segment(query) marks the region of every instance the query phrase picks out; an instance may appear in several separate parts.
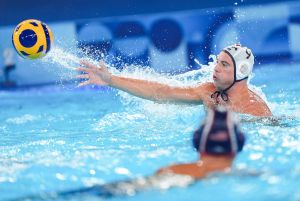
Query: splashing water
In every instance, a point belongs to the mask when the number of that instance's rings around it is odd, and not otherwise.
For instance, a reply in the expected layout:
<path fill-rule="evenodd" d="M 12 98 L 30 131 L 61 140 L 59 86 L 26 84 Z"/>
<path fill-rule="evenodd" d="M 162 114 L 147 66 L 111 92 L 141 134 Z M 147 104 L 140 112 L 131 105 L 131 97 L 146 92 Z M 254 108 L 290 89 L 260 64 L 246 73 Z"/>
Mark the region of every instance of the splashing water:
<path fill-rule="evenodd" d="M 59 73 L 60 80 L 66 81 L 74 79 L 76 74 L 76 70 L 79 65 L 81 60 L 85 60 L 91 63 L 96 65 L 98 63 L 97 62 L 88 56 L 84 49 L 77 49 L 79 48 L 73 49 L 65 49 L 57 46 L 53 46 L 51 50 L 47 55 L 46 57 L 42 58 L 42 62 L 46 64 L 50 64 L 60 68 L 58 69 Z M 51 69 L 48 70 L 51 71 Z"/>
<path fill-rule="evenodd" d="M 51 51 L 49 52 L 47 56 L 43 58 L 43 62 L 46 62 L 54 64 L 58 64 L 65 68 L 72 70 L 74 70 L 76 65 L 78 65 L 80 61 L 80 58 L 79 58 L 75 55 L 64 50 L 64 49 L 57 47 L 53 47 Z"/>
<path fill-rule="evenodd" d="M 209 58 L 211 60 L 207 65 L 201 64 L 197 59 L 193 60 L 199 65 L 198 69 L 186 72 L 181 74 L 161 73 L 157 72 L 149 66 L 135 65 L 126 65 L 121 71 L 114 67 L 114 64 L 106 62 L 109 70 L 112 74 L 124 77 L 152 81 L 173 86 L 185 87 L 199 85 L 197 84 L 208 82 L 213 82 L 212 77 L 214 67 L 216 63 L 216 55 L 210 55 Z M 61 74 L 62 80 L 73 79 L 76 68 L 80 65 L 80 60 L 85 60 L 95 65 L 99 62 L 92 58 L 91 57 L 91 49 L 87 48 L 81 49 L 69 49 L 67 50 L 57 46 L 54 46 L 47 56 L 41 61 L 62 67 L 66 72 Z M 116 92 L 121 98 L 123 103 L 128 104 L 136 104 L 149 111 L 154 111 L 158 112 L 176 109 L 178 106 L 170 105 L 172 106 L 161 105 L 135 97 L 127 93 L 120 91 Z M 262 90 L 264 85 L 259 87 L 250 84 L 249 81 L 255 76 L 253 72 L 248 81 L 249 88 L 261 96 L 264 101 L 271 105 L 273 105 L 268 102 L 266 97 Z M 100 59 L 107 61 L 109 60 L 109 55 L 104 57 L 104 54 L 96 50 L 96 54 L 100 55 Z M 117 58 L 117 60 L 121 60 L 121 58 Z"/>
<path fill-rule="evenodd" d="M 201 68 L 196 70 L 191 71 L 181 74 L 177 75 L 167 74 L 163 74 L 155 72 L 151 67 L 147 66 L 135 65 L 137 66 L 131 65 L 127 66 L 121 71 L 113 67 L 113 64 L 108 63 L 108 67 L 111 73 L 122 76 L 126 77 L 137 78 L 152 81 L 159 81 L 160 83 L 164 83 L 177 86 L 181 86 L 194 85 L 200 82 L 212 81 L 211 76 L 216 57 L 214 54 L 209 57 L 214 61 L 208 63 L 208 65 L 204 65 L 200 64 L 198 60 L 195 60 Z M 93 64 L 97 65 L 98 61 L 94 60 L 88 53 L 92 51 L 88 49 L 77 49 L 67 50 L 57 46 L 54 46 L 48 54 L 47 56 L 42 59 L 43 62 L 52 64 L 57 65 L 65 69 L 74 70 L 78 67 L 81 60 L 85 60 Z M 100 58 L 106 61 L 108 60 L 108 56 L 104 56 L 103 54 L 99 52 Z M 198 79 L 201 77 L 201 80 Z"/>
<path fill-rule="evenodd" d="M 199 64 L 199 69 L 176 75 L 159 73 L 150 67 L 149 66 L 135 65 L 130 65 L 126 66 L 120 71 L 111 64 L 107 62 L 108 68 L 112 74 L 124 77 L 147 80 L 161 83 L 173 86 L 179 86 L 183 87 L 190 86 L 194 86 L 201 83 L 212 81 L 212 75 L 216 59 L 215 54 L 210 56 L 211 61 L 207 65 L 203 65 L 197 60 L 195 61 Z M 199 114 L 199 106 L 187 106 L 167 104 L 158 104 L 154 102 L 135 97 L 123 91 L 117 91 L 116 93 L 120 98 L 123 104 L 128 105 L 126 106 L 135 105 L 139 107 L 125 107 L 129 110 L 123 115 L 131 115 L 131 114 L 139 111 L 141 115 L 145 112 L 155 116 L 160 119 L 167 118 L 176 119 L 177 112 L 173 111 L 181 111 L 181 115 L 189 115 L 192 113 Z M 97 65 L 98 62 L 88 54 L 92 51 L 88 49 L 77 49 L 67 50 L 56 45 L 42 61 L 48 63 L 61 67 L 62 70 L 68 70 L 63 74 L 61 74 L 63 80 L 75 78 L 76 68 L 78 67 L 81 60 L 85 60 L 94 64 Z M 108 56 L 104 56 L 103 54 L 99 53 L 102 59 L 105 61 L 109 60 Z M 97 123 L 100 125 L 107 118 L 104 118 Z M 182 112 L 182 107 L 189 107 L 189 109 Z M 106 117 L 110 118 L 110 114 Z M 99 126 L 95 126 L 97 130 Z"/>

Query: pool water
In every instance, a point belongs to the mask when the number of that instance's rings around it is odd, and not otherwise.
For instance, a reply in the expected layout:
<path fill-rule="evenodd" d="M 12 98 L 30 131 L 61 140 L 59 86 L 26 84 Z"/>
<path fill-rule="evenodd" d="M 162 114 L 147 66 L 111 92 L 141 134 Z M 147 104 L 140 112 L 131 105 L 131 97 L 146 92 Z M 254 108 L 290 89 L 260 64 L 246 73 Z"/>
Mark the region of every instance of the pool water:
<path fill-rule="evenodd" d="M 191 106 L 164 104 L 159 104 L 137 98 L 107 87 L 91 88 L 77 88 L 73 84 L 66 86 L 59 85 L 11 91 L 0 91 L 0 118 L 0 200 L 7 200 L 50 192 L 58 192 L 77 189 L 98 184 L 105 184 L 121 180 L 151 175 L 159 168 L 174 163 L 185 163 L 195 161 L 198 157 L 191 145 L 191 136 L 205 115 L 203 105 Z M 298 79 L 300 72 L 299 66 L 295 64 L 277 64 L 279 65 L 258 66 L 255 71 L 255 75 L 251 82 L 258 90 L 262 90 L 278 123 L 258 119 L 255 121 L 250 117 L 244 115 L 240 117 L 242 121 L 241 127 L 246 133 L 247 141 L 243 151 L 236 159 L 234 165 L 234 172 L 226 174 L 217 174 L 187 186 L 167 189 L 150 189 L 132 195 L 111 197 L 110 200 L 209 200 L 213 201 L 224 200 L 285 200 L 296 201 L 300 200 L 300 120 L 300 83 Z M 103 199 L 93 195 L 80 196 L 75 195 L 67 200 L 99 200 Z M 246 174 L 253 171 L 259 173 L 255 175 Z M 57 200 L 64 200 L 68 198 L 57 198 Z"/>

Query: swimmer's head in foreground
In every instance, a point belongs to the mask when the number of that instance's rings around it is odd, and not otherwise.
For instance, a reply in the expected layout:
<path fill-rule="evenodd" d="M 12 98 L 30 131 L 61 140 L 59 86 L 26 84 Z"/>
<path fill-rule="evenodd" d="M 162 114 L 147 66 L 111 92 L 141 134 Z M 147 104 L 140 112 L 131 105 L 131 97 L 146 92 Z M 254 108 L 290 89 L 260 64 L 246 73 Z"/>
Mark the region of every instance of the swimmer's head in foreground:
<path fill-rule="evenodd" d="M 234 155 L 242 150 L 244 143 L 245 139 L 243 134 L 240 130 L 236 121 L 232 113 L 221 108 L 218 108 L 214 110 L 209 110 L 206 118 L 201 127 L 194 132 L 193 139 L 193 146 L 202 156 L 206 154 L 211 155 L 219 156 L 228 155 Z"/>
<path fill-rule="evenodd" d="M 170 173 L 177 174 L 188 175 L 196 179 L 199 179 L 204 177 L 211 173 L 215 172 L 224 171 L 230 168 L 235 157 L 243 148 L 245 140 L 244 134 L 240 130 L 237 122 L 233 116 L 234 115 L 230 112 L 221 108 L 217 108 L 217 109 L 209 111 L 207 116 L 200 128 L 195 131 L 193 137 L 193 144 L 194 148 L 198 151 L 199 155 L 199 159 L 197 162 L 186 164 L 179 164 L 170 166 L 159 170 L 158 173 Z"/>

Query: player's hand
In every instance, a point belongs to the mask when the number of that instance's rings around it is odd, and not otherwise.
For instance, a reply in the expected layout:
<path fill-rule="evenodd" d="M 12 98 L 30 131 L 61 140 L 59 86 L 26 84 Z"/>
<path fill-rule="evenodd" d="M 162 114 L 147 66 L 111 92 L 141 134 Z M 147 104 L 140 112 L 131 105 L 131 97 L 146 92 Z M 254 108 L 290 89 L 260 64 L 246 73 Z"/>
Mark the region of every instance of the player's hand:
<path fill-rule="evenodd" d="M 108 70 L 103 60 L 100 60 L 99 64 L 98 66 L 91 63 L 87 61 L 81 61 L 81 66 L 76 69 L 78 71 L 82 72 L 83 74 L 78 75 L 75 77 L 82 79 L 86 79 L 77 86 L 85 86 L 90 84 L 101 85 L 108 85 L 110 84 L 112 75 L 111 74 Z"/>

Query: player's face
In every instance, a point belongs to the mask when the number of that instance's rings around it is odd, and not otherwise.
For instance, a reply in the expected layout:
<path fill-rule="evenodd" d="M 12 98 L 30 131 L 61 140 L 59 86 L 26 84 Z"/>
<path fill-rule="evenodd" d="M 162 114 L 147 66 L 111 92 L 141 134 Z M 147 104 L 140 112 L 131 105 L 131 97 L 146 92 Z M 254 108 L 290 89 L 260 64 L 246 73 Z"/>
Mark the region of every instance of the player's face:
<path fill-rule="evenodd" d="M 234 79 L 234 66 L 233 62 L 231 58 L 228 54 L 223 51 L 218 55 L 216 66 L 215 66 L 213 75 L 214 85 L 219 89 L 225 89 L 231 85 L 233 83 Z"/>

